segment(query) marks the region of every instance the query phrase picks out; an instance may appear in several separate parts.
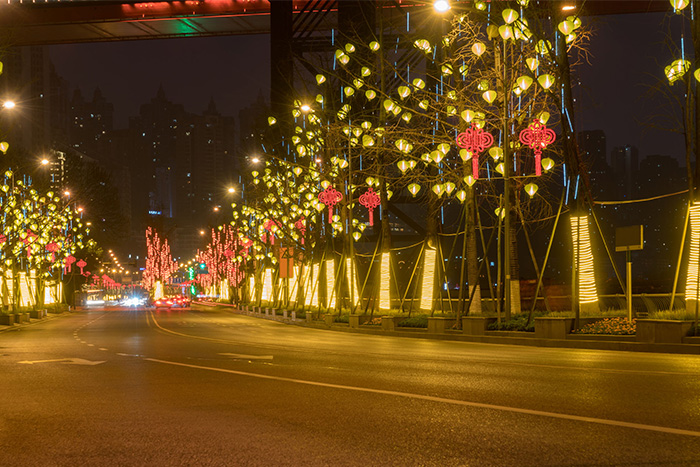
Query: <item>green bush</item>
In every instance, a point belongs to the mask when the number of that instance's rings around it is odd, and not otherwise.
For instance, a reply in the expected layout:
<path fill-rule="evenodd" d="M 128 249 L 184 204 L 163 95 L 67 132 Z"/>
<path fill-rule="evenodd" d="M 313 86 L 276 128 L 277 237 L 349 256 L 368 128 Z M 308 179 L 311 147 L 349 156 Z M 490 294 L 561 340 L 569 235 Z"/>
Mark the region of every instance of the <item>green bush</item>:
<path fill-rule="evenodd" d="M 695 318 L 695 311 L 688 311 L 684 308 L 679 309 L 669 310 L 659 310 L 649 313 L 648 318 L 651 319 L 676 320 L 682 320 L 693 321 Z"/>
<path fill-rule="evenodd" d="M 398 323 L 399 328 L 400 327 L 425 328 L 427 328 L 428 324 L 428 315 L 423 314 L 415 316 L 411 317 L 408 317 Z"/>
<path fill-rule="evenodd" d="M 527 326 L 528 313 L 522 313 L 517 315 L 513 315 L 511 320 L 506 321 L 490 323 L 487 327 L 488 330 L 507 331 L 511 331 L 534 332 L 534 317 L 543 315 L 543 313 L 534 313 L 532 322 Z"/>

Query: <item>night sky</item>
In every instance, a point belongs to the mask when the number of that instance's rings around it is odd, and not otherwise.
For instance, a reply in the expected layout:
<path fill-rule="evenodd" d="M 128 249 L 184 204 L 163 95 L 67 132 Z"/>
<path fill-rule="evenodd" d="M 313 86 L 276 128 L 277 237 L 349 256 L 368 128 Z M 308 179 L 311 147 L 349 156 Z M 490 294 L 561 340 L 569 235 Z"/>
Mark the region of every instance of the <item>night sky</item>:
<path fill-rule="evenodd" d="M 162 83 L 167 97 L 174 102 L 184 104 L 187 111 L 202 113 L 212 96 L 223 114 L 237 116 L 239 110 L 253 102 L 261 90 L 269 99 L 269 35 L 157 40 L 51 46 L 50 54 L 59 74 L 73 86 L 79 86 L 86 98 L 90 98 L 95 86 L 99 86 L 107 99 L 115 104 L 115 127 L 125 127 L 129 116 L 137 115 L 140 105 L 149 101 Z M 667 104 L 663 100 L 645 99 L 646 86 L 664 78 L 663 67 L 673 59 L 664 44 L 664 14 L 637 14 L 586 19 L 595 31 L 590 47 L 592 65 L 579 68 L 582 87 L 575 91 L 578 103 L 577 124 L 579 130 L 603 129 L 607 135 L 608 157 L 612 147 L 628 144 L 638 146 L 641 158 L 651 154 L 663 154 L 675 156 L 684 165 L 682 136 L 651 130 L 640 122 L 648 115 L 659 113 L 659 107 Z M 679 42 L 679 32 L 674 39 Z"/>

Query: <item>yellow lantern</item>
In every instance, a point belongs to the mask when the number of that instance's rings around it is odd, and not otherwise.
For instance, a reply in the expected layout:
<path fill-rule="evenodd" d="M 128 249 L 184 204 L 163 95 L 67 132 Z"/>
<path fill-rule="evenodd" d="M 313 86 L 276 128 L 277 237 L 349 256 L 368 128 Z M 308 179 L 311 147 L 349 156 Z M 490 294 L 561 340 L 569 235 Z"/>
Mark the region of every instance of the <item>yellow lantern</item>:
<path fill-rule="evenodd" d="M 534 72 L 535 70 L 539 65 L 539 60 L 536 58 L 527 58 L 526 61 L 526 63 L 529 69 Z"/>
<path fill-rule="evenodd" d="M 399 168 L 403 174 L 404 173 L 409 169 L 409 161 L 405 160 L 401 160 L 397 162 L 398 169 Z"/>
<path fill-rule="evenodd" d="M 552 169 L 554 165 L 554 161 L 550 158 L 543 158 L 541 162 L 542 167 L 544 171 L 548 171 Z"/>
<path fill-rule="evenodd" d="M 326 77 L 325 76 L 321 74 L 317 74 L 316 76 L 316 80 L 318 85 L 322 84 L 326 81 Z"/>
<path fill-rule="evenodd" d="M 471 159 L 472 155 L 473 155 L 471 151 L 469 151 L 466 149 L 460 149 L 459 154 L 460 158 L 465 162 Z"/>
<path fill-rule="evenodd" d="M 362 233 L 358 231 L 354 231 L 356 232 L 353 232 L 352 236 L 355 241 L 359 241 L 359 240 L 361 237 Z"/>
<path fill-rule="evenodd" d="M 473 111 L 469 110 L 463 110 L 460 115 L 465 122 L 470 122 L 474 117 L 475 116 Z"/>
<path fill-rule="evenodd" d="M 513 39 L 514 37 L 514 32 L 512 27 L 508 25 L 503 25 L 498 28 L 498 32 L 500 36 L 501 36 L 503 40 Z"/>
<path fill-rule="evenodd" d="M 380 48 L 380 44 L 376 41 L 372 41 L 369 45 L 370 50 L 371 50 L 374 52 L 378 51 Z"/>
<path fill-rule="evenodd" d="M 496 166 L 495 170 L 502 175 L 503 175 L 505 171 L 505 167 L 503 161 Z"/>
<path fill-rule="evenodd" d="M 362 143 L 364 147 L 370 147 L 374 146 L 375 142 L 374 138 L 372 136 L 368 135 L 363 135 L 362 139 Z"/>
<path fill-rule="evenodd" d="M 511 24 L 516 21 L 519 17 L 519 16 L 518 12 L 512 9 L 504 9 L 502 12 L 502 16 L 504 20 L 507 24 Z"/>
<path fill-rule="evenodd" d="M 481 42 L 477 42 L 472 46 L 471 51 L 478 57 L 479 57 L 485 52 L 486 48 L 485 44 Z"/>
<path fill-rule="evenodd" d="M 349 87 L 344 87 L 343 91 L 346 97 L 350 97 L 354 94 L 355 90 L 353 87 L 347 86 Z"/>
<path fill-rule="evenodd" d="M 367 90 L 365 93 L 365 98 L 366 96 L 367 100 L 373 100 L 376 96 L 377 95 L 375 91 L 373 90 Z"/>
<path fill-rule="evenodd" d="M 413 184 L 409 184 L 407 188 L 412 195 L 414 198 L 420 190 L 421 189 L 420 185 L 416 183 L 411 183 Z"/>
<path fill-rule="evenodd" d="M 554 76 L 553 76 L 549 74 L 542 74 L 544 75 L 540 75 L 537 79 L 539 84 L 546 90 L 550 88 L 554 83 Z"/>
<path fill-rule="evenodd" d="M 550 117 L 550 115 L 547 111 L 540 113 L 539 117 L 538 118 L 542 124 L 546 124 L 548 121 Z"/>
<path fill-rule="evenodd" d="M 574 23 L 568 20 L 564 20 L 558 24 L 558 29 L 562 34 L 567 35 L 571 34 L 574 30 L 575 28 Z"/>
<path fill-rule="evenodd" d="M 503 158 L 503 149 L 495 146 L 489 149 L 489 155 L 495 160 L 493 161 L 498 161 L 502 156 Z"/>
<path fill-rule="evenodd" d="M 407 86 L 399 86 L 398 89 L 398 93 L 401 98 L 402 100 L 410 95 L 410 88 Z"/>
<path fill-rule="evenodd" d="M 464 202 L 467 196 L 467 195 L 466 191 L 462 190 L 461 190 L 456 193 L 455 197 L 461 201 L 459 202 Z"/>
<path fill-rule="evenodd" d="M 447 195 L 449 195 L 453 192 L 456 187 L 456 185 L 452 182 L 446 182 L 444 185 L 444 190 Z"/>
<path fill-rule="evenodd" d="M 682 10 L 688 6 L 690 2 L 688 1 L 690 0 L 670 0 L 670 2 L 675 11 L 678 12 Z"/>
<path fill-rule="evenodd" d="M 490 104 L 495 100 L 497 96 L 497 92 L 493 90 L 488 90 L 490 91 L 486 91 L 482 94 L 482 98 Z"/>
<path fill-rule="evenodd" d="M 516 84 L 524 91 L 526 91 L 530 86 L 533 82 L 533 80 L 531 77 L 524 75 L 516 79 Z"/>
<path fill-rule="evenodd" d="M 471 187 L 475 184 L 476 180 L 472 175 L 467 175 L 469 176 L 465 176 L 463 180 L 469 187 Z"/>
<path fill-rule="evenodd" d="M 268 117 L 268 122 L 269 126 L 275 125 L 277 121 L 276 118 L 272 117 Z M 6 143 L 0 143 L 0 150 L 2 145 L 3 144 L 8 144 Z"/>
<path fill-rule="evenodd" d="M 531 198 L 535 195 L 538 190 L 538 188 L 537 184 L 533 183 L 529 183 L 524 186 L 525 190 Z"/>
<path fill-rule="evenodd" d="M 444 192 L 444 186 L 441 184 L 435 184 L 434 186 L 433 184 L 432 191 L 439 197 L 441 197 Z"/>

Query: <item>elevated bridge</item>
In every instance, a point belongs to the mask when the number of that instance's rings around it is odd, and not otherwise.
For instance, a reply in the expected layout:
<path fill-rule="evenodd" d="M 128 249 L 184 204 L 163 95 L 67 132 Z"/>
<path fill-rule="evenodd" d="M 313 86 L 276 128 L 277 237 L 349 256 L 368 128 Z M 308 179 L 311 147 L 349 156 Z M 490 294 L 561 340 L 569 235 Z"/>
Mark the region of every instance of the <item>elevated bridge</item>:
<path fill-rule="evenodd" d="M 268 34 L 275 23 L 273 10 L 284 4 L 281 10 L 292 9 L 293 30 L 317 31 L 330 29 L 337 22 L 333 16 L 337 13 L 338 1 L 317 0 L 208 0 L 152 1 L 27 0 L 2 0 L 8 2 L 0 6 L 0 35 L 4 36 L 6 45 L 16 46 L 193 37 L 202 37 L 224 35 Z M 613 1 L 609 0 L 563 1 L 557 3 L 576 7 L 572 11 L 584 15 L 598 15 L 671 11 L 668 0 L 635 0 Z M 411 11 L 430 7 L 431 1 L 393 0 L 384 2 L 386 9 Z M 273 7 L 271 3 L 281 5 Z"/>

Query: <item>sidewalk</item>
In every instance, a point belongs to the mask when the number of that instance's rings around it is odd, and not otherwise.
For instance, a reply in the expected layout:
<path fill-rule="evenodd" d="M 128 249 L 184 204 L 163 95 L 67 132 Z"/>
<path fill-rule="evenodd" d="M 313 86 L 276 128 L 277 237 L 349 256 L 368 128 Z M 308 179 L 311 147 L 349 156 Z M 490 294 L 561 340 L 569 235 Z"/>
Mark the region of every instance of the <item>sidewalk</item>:
<path fill-rule="evenodd" d="M 322 321 L 308 321 L 301 319 L 294 320 L 270 314 L 241 311 L 234 305 L 209 302 L 193 302 L 192 306 L 221 309 L 230 312 L 258 318 L 271 320 L 287 324 L 341 332 L 414 338 L 510 345 L 523 345 L 541 347 L 646 352 L 700 355 L 700 338 L 685 338 L 693 343 L 657 343 L 637 342 L 634 336 L 594 335 L 569 335 L 564 339 L 548 339 L 536 337 L 535 333 L 498 331 L 487 331 L 485 335 L 468 335 L 459 330 L 447 330 L 441 333 L 429 333 L 427 329 L 423 328 L 390 331 L 384 330 L 379 326 L 369 326 L 363 325 L 357 328 L 352 328 L 346 323 L 333 323 L 329 325 Z"/>

